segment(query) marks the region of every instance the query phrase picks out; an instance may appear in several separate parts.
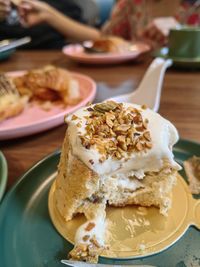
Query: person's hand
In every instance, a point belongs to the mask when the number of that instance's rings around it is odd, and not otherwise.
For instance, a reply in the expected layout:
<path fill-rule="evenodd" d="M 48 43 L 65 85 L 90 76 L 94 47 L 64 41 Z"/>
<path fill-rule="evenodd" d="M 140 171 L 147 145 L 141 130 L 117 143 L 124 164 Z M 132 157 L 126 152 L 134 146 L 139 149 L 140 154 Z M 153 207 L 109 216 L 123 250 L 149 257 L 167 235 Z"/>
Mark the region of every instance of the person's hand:
<path fill-rule="evenodd" d="M 47 21 L 50 15 L 53 11 L 53 7 L 52 9 L 47 3 L 36 0 L 23 0 L 20 5 L 19 8 L 19 13 L 21 18 L 22 24 L 24 24 L 28 26 L 33 26 Z"/>
<path fill-rule="evenodd" d="M 162 46 L 167 44 L 169 32 L 170 32 L 170 29 L 178 27 L 179 23 L 172 17 L 165 17 L 161 18 L 157 18 L 153 20 L 141 34 L 141 37 L 147 42 L 154 48 L 157 46 Z"/>
<path fill-rule="evenodd" d="M 0 0 L 0 21 L 4 20 L 7 16 L 11 10 L 10 0 Z"/>

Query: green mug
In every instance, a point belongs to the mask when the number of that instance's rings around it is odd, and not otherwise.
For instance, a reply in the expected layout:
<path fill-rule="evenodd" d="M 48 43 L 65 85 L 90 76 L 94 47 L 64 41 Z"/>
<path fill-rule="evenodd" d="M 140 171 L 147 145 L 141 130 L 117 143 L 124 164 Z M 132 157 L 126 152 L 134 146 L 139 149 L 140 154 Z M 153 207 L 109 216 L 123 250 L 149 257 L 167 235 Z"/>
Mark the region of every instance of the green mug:
<path fill-rule="evenodd" d="M 171 29 L 169 35 L 169 54 L 168 52 L 169 57 L 176 58 L 194 59 L 195 58 L 200 57 L 200 27 L 181 27 L 183 28 L 175 29 Z"/>

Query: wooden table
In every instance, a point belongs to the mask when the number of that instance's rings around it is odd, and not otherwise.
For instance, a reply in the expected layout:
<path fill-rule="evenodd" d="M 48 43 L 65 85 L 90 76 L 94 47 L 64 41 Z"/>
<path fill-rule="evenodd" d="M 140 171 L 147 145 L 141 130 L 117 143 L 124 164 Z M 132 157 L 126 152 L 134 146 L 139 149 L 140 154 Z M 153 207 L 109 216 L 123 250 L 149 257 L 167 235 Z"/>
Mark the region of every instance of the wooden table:
<path fill-rule="evenodd" d="M 27 52 L 20 51 L 13 55 L 12 59 L 0 64 L 0 71 L 10 71 L 27 69 L 31 69 L 36 67 L 40 67 L 46 64 L 55 64 L 69 69 L 70 70 L 82 73 L 91 76 L 97 82 L 98 92 L 95 101 L 100 101 L 113 95 L 130 92 L 139 84 L 150 62 L 150 58 L 141 63 L 128 63 L 120 65 L 110 66 L 89 66 L 76 64 L 68 60 L 61 52 L 53 51 L 44 52 L 39 51 Z M 172 70 L 167 71 L 164 82 L 159 112 L 173 123 L 179 131 L 181 137 L 200 142 L 200 71 Z M 65 124 L 54 129 L 32 136 L 19 139 L 0 142 L 0 148 L 7 158 L 9 171 L 9 177 L 8 188 L 29 168 L 38 161 L 61 146 L 65 133 Z"/>

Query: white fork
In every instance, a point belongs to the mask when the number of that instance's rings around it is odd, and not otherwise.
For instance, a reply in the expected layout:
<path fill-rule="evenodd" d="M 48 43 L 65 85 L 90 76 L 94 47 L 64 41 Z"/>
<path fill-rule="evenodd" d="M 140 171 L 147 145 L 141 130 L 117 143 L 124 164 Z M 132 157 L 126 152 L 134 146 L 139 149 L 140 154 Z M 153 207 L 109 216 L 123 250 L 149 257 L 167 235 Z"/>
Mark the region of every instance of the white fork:
<path fill-rule="evenodd" d="M 113 100 L 117 102 L 122 102 L 140 104 L 140 105 L 145 104 L 151 109 L 155 111 L 158 111 L 160 103 L 160 98 L 161 94 L 164 75 L 167 68 L 172 65 L 172 60 L 170 59 L 164 60 L 166 59 L 159 58 L 155 58 L 147 70 L 139 86 L 133 93 L 116 96 L 111 98 Z"/>
<path fill-rule="evenodd" d="M 103 264 L 94 264 L 83 262 L 77 261 L 65 260 L 61 260 L 61 263 L 65 264 L 72 267 L 155 267 L 157 266 L 147 265 L 115 265 L 111 264 L 113 265 Z"/>

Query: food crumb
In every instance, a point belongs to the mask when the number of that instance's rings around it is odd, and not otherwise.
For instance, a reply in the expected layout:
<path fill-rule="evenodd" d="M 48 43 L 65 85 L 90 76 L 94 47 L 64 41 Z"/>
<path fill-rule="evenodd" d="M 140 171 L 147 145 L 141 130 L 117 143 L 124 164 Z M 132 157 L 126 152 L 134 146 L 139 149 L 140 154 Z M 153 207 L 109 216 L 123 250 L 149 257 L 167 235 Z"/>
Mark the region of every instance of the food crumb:
<path fill-rule="evenodd" d="M 139 247 L 139 251 L 143 252 L 146 248 L 146 245 L 142 244 L 139 244 L 138 249 Z"/>
<path fill-rule="evenodd" d="M 95 223 L 90 222 L 90 224 L 89 222 L 85 229 L 86 231 L 90 231 L 91 230 L 95 227 Z"/>

